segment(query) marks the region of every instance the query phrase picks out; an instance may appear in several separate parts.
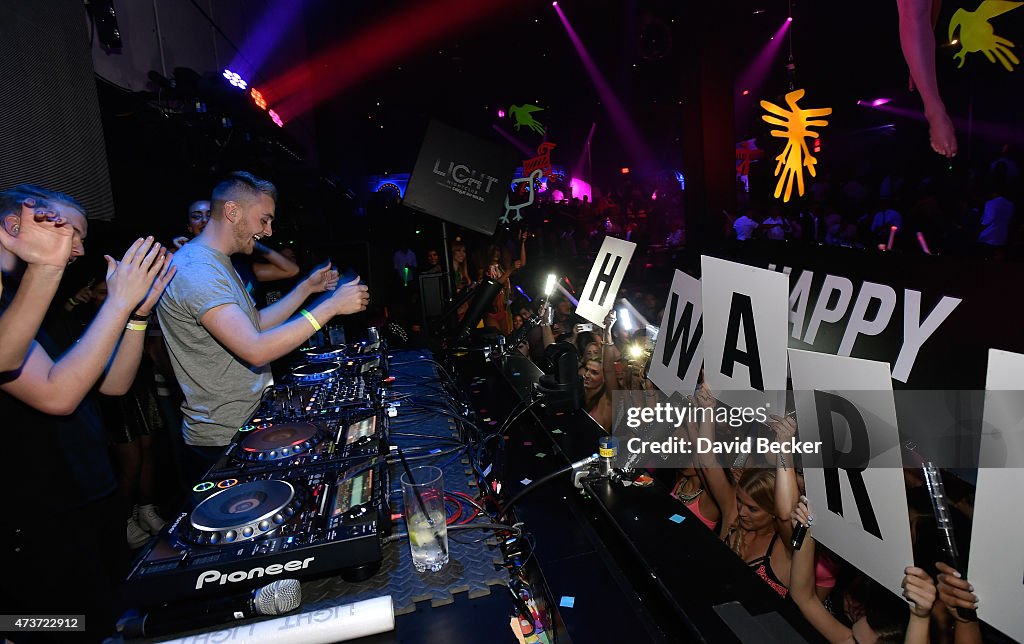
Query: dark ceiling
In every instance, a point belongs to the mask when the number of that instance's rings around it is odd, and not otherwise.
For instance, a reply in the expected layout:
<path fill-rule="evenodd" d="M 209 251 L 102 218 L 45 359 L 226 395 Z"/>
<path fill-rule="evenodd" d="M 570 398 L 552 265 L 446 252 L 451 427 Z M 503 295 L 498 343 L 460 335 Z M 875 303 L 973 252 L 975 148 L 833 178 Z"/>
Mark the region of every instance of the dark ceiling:
<path fill-rule="evenodd" d="M 554 159 L 571 167 L 579 156 L 591 123 L 596 123 L 593 151 L 594 174 L 600 179 L 628 164 L 616 131 L 550 2 L 523 2 L 459 33 L 436 41 L 321 104 L 315 112 L 320 163 L 345 176 L 410 170 L 427 120 L 433 116 L 480 135 L 493 136 L 492 124 L 511 131 L 511 122 L 497 119 L 497 108 L 530 102 L 545 108 L 536 117 L 548 127 L 548 137 L 559 145 Z M 797 86 L 807 88 L 807 106 L 831 106 L 835 109 L 827 138 L 856 140 L 862 149 L 863 135 L 893 138 L 893 131 L 872 129 L 892 122 L 909 145 L 927 147 L 925 124 L 856 106 L 856 100 L 884 96 L 897 99 L 892 105 L 920 111 L 919 99 L 907 91 L 908 72 L 899 48 L 897 13 L 895 0 L 844 3 L 828 0 L 792 2 L 792 43 Z M 695 98 L 683 82 L 685 66 L 693 64 L 691 12 L 701 10 L 695 3 L 660 0 L 613 2 L 609 0 L 563 0 L 561 7 L 656 155 L 661 169 L 677 168 L 681 159 L 683 109 L 680 102 Z M 975 122 L 984 121 L 1006 131 L 1020 130 L 1021 69 L 1011 74 L 972 53 L 965 69 L 955 70 L 950 46 L 938 51 L 941 86 L 953 116 L 966 118 L 972 107 Z M 733 60 L 720 62 L 721 73 L 735 77 L 760 51 L 791 10 L 785 0 L 744 0 L 733 3 L 731 24 L 719 23 L 716 36 L 733 43 Z M 381 20 L 400 17 L 407 4 L 398 2 L 366 4 L 321 1 L 309 5 L 307 25 L 309 48 L 315 52 L 349 38 Z M 766 134 L 756 102 L 763 98 L 779 102 L 790 84 L 785 67 L 790 47 L 785 43 L 759 93 L 736 94 L 736 138 Z M 999 32 L 1024 41 L 1024 13 L 998 17 Z M 959 3 L 945 2 L 939 22 L 941 33 Z M 524 131 L 518 137 L 528 145 L 536 145 L 540 137 Z"/>

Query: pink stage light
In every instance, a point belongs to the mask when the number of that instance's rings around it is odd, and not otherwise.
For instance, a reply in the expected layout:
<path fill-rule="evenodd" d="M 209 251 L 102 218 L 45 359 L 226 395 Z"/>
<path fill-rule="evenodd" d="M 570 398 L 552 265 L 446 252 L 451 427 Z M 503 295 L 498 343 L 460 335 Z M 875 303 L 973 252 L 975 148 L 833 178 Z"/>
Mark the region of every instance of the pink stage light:
<path fill-rule="evenodd" d="M 506 115 L 505 111 L 503 109 L 499 109 L 497 113 L 498 114 L 498 118 L 504 118 Z"/>
<path fill-rule="evenodd" d="M 862 106 L 875 107 L 879 107 L 886 104 L 890 103 L 894 99 L 881 97 L 871 100 L 858 100 L 856 104 Z"/>
<path fill-rule="evenodd" d="M 587 197 L 588 201 L 593 202 L 592 189 L 592 185 L 578 178 L 572 178 L 570 181 L 570 188 L 573 197 L 581 199 L 585 196 Z"/>

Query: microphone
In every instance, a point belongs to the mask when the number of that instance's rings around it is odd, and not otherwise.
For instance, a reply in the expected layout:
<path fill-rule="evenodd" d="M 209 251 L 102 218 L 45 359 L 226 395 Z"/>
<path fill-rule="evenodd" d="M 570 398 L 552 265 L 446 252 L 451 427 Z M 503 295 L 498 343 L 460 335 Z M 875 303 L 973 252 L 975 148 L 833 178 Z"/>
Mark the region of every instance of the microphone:
<path fill-rule="evenodd" d="M 261 616 L 281 615 L 297 608 L 301 602 L 301 583 L 295 579 L 282 579 L 260 588 L 244 593 L 205 599 L 201 602 L 157 607 L 142 615 L 133 612 L 122 617 L 117 624 L 117 631 L 127 638 L 153 637 L 221 624 L 227 622 Z"/>
<path fill-rule="evenodd" d="M 800 550 L 808 530 L 808 526 L 801 523 L 798 523 L 793 530 L 791 542 L 791 545 L 794 550 Z"/>

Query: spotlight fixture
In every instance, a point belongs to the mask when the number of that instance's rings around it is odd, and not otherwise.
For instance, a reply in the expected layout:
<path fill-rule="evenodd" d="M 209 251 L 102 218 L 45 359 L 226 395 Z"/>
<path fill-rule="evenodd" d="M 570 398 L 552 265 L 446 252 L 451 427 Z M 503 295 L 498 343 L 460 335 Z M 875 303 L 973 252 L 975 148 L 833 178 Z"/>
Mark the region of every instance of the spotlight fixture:
<path fill-rule="evenodd" d="M 247 82 L 238 74 L 226 68 L 223 72 L 223 77 L 228 80 L 231 85 L 243 90 L 247 88 Z"/>
<path fill-rule="evenodd" d="M 275 124 L 279 127 L 283 127 L 283 121 L 279 115 L 273 110 L 269 110 L 268 113 Z"/>
<path fill-rule="evenodd" d="M 628 167 L 624 167 L 620 168 L 620 173 L 624 175 L 626 175 L 630 174 L 630 168 Z"/>
<path fill-rule="evenodd" d="M 260 92 L 255 88 L 251 88 L 250 94 L 253 100 L 258 107 L 265 110 L 267 109 L 267 103 L 261 92 Z"/>

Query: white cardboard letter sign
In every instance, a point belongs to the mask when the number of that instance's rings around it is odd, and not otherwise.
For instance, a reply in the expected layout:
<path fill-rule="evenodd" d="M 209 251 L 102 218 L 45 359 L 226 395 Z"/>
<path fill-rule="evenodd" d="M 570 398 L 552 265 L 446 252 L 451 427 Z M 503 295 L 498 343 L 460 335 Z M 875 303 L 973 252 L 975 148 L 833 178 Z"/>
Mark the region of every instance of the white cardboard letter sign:
<path fill-rule="evenodd" d="M 686 395 L 694 392 L 703 358 L 703 331 L 701 285 L 700 281 L 676 269 L 664 312 L 648 375 L 651 381 L 666 394 L 671 395 L 674 391 Z"/>
<path fill-rule="evenodd" d="M 1024 641 L 1024 548 L 1020 535 L 1024 534 L 1024 514 L 1016 510 L 1024 482 L 1024 470 L 1019 466 L 1024 459 L 1024 355 L 990 349 L 989 354 L 984 413 L 984 430 L 982 434 L 970 549 L 970 563 L 967 575 L 979 599 L 978 617 L 1017 641 Z"/>
<path fill-rule="evenodd" d="M 598 326 L 603 327 L 605 318 L 614 305 L 622 281 L 636 246 L 635 243 L 611 237 L 605 237 L 580 297 L 576 313 Z"/>
<path fill-rule="evenodd" d="M 821 441 L 821 453 L 803 455 L 806 491 L 813 507 L 814 523 L 812 532 L 815 538 L 894 593 L 900 594 L 905 566 L 914 565 L 895 405 L 888 363 L 789 349 L 800 441 Z M 838 467 L 822 468 L 830 463 Z"/>
<path fill-rule="evenodd" d="M 730 406 L 766 406 L 771 414 L 783 408 L 787 381 L 788 307 L 789 286 L 788 275 L 705 256 L 701 257 L 705 371 L 705 377 L 718 399 Z"/>

